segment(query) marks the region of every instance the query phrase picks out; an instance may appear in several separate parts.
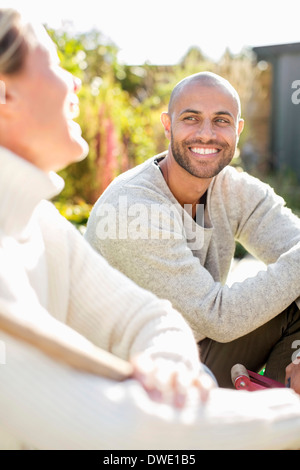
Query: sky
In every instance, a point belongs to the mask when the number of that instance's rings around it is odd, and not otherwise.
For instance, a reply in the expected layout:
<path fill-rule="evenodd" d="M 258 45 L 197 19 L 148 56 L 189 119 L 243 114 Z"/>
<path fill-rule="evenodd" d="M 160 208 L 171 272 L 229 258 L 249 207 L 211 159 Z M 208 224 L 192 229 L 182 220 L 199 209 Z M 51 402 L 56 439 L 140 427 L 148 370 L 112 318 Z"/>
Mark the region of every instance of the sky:
<path fill-rule="evenodd" d="M 191 47 L 198 46 L 204 55 L 215 61 L 219 60 L 227 48 L 234 54 L 238 54 L 245 48 L 277 44 L 300 42 L 300 0 L 287 0 L 276 2 L 272 0 L 205 0 L 97 0 L 85 0 L 81 2 L 74 0 L 0 0 L 0 6 L 23 8 L 31 18 L 57 29 L 63 27 L 75 32 L 84 32 L 95 28 L 119 47 L 119 61 L 131 65 L 148 63 L 156 65 L 177 64 Z"/>

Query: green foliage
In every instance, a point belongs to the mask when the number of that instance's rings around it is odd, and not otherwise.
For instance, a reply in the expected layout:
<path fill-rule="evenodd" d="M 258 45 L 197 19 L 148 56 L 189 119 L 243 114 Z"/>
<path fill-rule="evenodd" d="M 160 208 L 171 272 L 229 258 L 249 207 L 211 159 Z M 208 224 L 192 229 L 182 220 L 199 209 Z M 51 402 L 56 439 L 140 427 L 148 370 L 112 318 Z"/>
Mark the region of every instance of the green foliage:
<path fill-rule="evenodd" d="M 168 100 L 173 86 L 187 74 L 206 68 L 206 64 L 201 53 L 196 48 L 192 48 L 178 67 L 160 67 L 147 64 L 138 67 L 123 65 L 118 62 L 118 49 L 99 32 L 94 30 L 83 34 L 72 35 L 66 31 L 47 30 L 57 45 L 62 67 L 81 79 L 82 87 L 79 93 L 80 105 L 80 114 L 77 120 L 81 127 L 83 136 L 89 145 L 89 155 L 84 161 L 71 165 L 60 172 L 65 181 L 65 189 L 56 200 L 77 204 L 80 199 L 92 205 L 115 176 L 167 148 L 168 143 L 164 135 L 163 128 L 160 122 L 160 114 L 167 109 Z M 199 67 L 199 59 L 204 61 Z"/>
<path fill-rule="evenodd" d="M 234 259 L 235 258 L 240 259 L 244 258 L 247 254 L 248 253 L 246 249 L 238 242 L 236 242 L 235 247 Z"/>
<path fill-rule="evenodd" d="M 77 119 L 82 129 L 83 136 L 89 145 L 89 155 L 84 161 L 71 165 L 60 172 L 65 181 L 65 189 L 55 201 L 70 204 L 78 210 L 84 200 L 86 204 L 93 204 L 114 177 L 157 153 L 164 151 L 168 145 L 160 120 L 160 113 L 166 110 L 170 94 L 175 84 L 186 76 L 204 70 L 215 72 L 225 77 L 239 90 L 244 115 L 248 108 L 254 113 L 255 107 L 253 95 L 262 97 L 258 102 L 259 110 L 264 109 L 260 103 L 265 103 L 266 90 L 269 86 L 267 80 L 261 88 L 257 85 L 258 70 L 248 53 L 235 58 L 227 51 L 217 65 L 208 60 L 197 47 L 191 47 L 180 63 L 173 66 L 157 66 L 146 64 L 139 66 L 128 66 L 118 62 L 118 48 L 98 31 L 94 30 L 89 32 L 75 35 L 65 31 L 47 30 L 57 46 L 62 66 L 81 79 L 82 87 L 79 93 L 80 105 L 80 114 Z M 279 176 L 271 175 L 268 182 L 286 199 L 288 206 L 300 213 L 300 190 L 291 175 Z M 246 140 L 253 138 L 253 119 L 250 112 L 246 118 L 246 127 L 239 142 L 240 149 Z M 239 167 L 242 163 L 238 151 L 232 165 Z M 257 129 L 261 129 L 260 121 Z"/>
<path fill-rule="evenodd" d="M 90 213 L 92 206 L 81 201 L 77 204 L 72 205 L 61 201 L 55 201 L 55 205 L 61 214 L 83 233 L 85 229 Z"/>
<path fill-rule="evenodd" d="M 60 172 L 65 181 L 65 189 L 58 199 L 75 203 L 79 197 L 89 203 L 93 203 L 117 174 L 126 170 L 156 153 L 157 147 L 155 133 L 159 119 L 157 111 L 161 103 L 160 99 L 156 99 L 144 93 L 146 89 L 144 68 L 135 67 L 129 68 L 117 63 L 117 48 L 112 44 L 108 44 L 106 40 L 99 32 L 95 31 L 70 37 L 67 32 L 58 32 L 53 30 L 48 32 L 58 47 L 62 66 L 81 79 L 82 87 L 79 93 L 80 105 L 80 114 L 77 120 L 81 127 L 83 136 L 89 144 L 89 155 L 84 161 L 70 166 Z"/>

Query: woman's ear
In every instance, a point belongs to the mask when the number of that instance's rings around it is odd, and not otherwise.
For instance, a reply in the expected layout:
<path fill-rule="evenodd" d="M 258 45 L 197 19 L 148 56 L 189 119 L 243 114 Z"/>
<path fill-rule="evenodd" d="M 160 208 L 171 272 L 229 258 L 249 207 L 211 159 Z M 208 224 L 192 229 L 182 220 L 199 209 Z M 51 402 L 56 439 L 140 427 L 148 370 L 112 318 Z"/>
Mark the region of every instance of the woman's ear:
<path fill-rule="evenodd" d="M 2 105 L 6 103 L 6 86 L 4 81 L 0 79 L 0 105 Z"/>
<path fill-rule="evenodd" d="M 18 92 L 15 80 L 14 79 L 0 74 L 0 113 L 3 115 L 8 114 L 18 109 Z"/>

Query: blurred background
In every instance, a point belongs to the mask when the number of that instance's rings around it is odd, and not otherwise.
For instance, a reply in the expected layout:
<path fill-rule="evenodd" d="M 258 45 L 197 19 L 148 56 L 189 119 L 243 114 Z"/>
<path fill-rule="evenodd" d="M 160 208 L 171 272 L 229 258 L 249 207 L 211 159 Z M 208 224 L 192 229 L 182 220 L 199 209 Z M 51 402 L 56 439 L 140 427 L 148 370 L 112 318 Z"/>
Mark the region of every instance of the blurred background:
<path fill-rule="evenodd" d="M 31 0 L 1 0 L 1 6 L 21 7 L 30 17 L 42 22 L 57 45 L 62 66 L 83 80 L 80 94 L 80 115 L 77 120 L 90 147 L 89 156 L 80 163 L 71 165 L 60 173 L 66 183 L 64 190 L 55 202 L 61 213 L 83 231 L 92 205 L 115 176 L 168 148 L 159 116 L 166 108 L 171 91 L 175 84 L 187 75 L 206 70 L 220 74 L 231 82 L 240 95 L 245 128 L 240 139 L 237 153 L 232 164 L 271 184 L 293 210 L 300 216 L 300 27 L 299 20 L 300 6 L 298 0 L 287 0 L 276 5 L 271 1 L 253 0 L 249 3 L 233 0 L 208 2 L 192 0 L 188 2 L 169 0 L 152 1 L 122 0 L 73 2 L 66 0 L 43 2 Z"/>

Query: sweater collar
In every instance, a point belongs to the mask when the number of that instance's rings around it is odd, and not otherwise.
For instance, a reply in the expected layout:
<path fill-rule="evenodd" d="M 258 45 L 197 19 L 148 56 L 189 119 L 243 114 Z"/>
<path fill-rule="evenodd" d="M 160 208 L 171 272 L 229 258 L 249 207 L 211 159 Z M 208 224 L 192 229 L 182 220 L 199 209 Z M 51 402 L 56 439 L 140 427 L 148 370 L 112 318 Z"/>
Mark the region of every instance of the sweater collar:
<path fill-rule="evenodd" d="M 25 235 L 26 229 L 33 213 L 38 204 L 44 199 L 50 199 L 61 192 L 64 186 L 64 182 L 60 176 L 53 172 L 48 173 L 44 172 L 32 164 L 6 149 L 0 146 L 0 236 L 12 236 L 18 239 L 22 239 Z"/>

